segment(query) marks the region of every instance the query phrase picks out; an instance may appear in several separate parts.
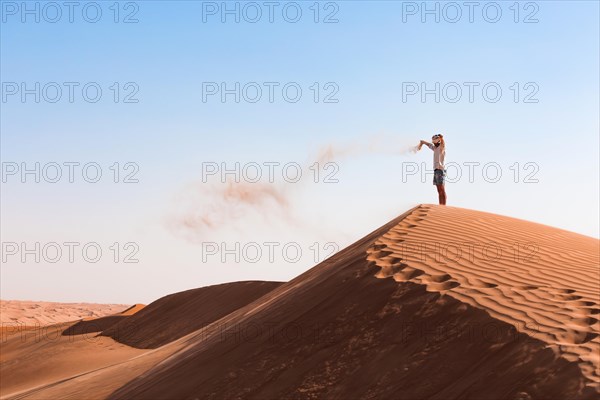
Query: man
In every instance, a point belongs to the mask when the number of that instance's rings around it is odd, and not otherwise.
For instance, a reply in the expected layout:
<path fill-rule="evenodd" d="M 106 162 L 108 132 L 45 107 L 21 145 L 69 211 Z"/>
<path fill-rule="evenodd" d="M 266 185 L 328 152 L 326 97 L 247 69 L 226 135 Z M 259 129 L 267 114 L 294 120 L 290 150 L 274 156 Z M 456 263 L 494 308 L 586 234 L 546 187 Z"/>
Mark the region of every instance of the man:
<path fill-rule="evenodd" d="M 442 134 L 437 134 L 432 137 L 432 143 L 421 140 L 417 150 L 421 149 L 422 145 L 425 145 L 434 151 L 434 172 L 433 183 L 436 187 L 438 192 L 439 202 L 440 205 L 446 205 L 447 196 L 445 191 L 444 180 L 446 172 L 444 164 L 445 154 L 445 142 Z"/>

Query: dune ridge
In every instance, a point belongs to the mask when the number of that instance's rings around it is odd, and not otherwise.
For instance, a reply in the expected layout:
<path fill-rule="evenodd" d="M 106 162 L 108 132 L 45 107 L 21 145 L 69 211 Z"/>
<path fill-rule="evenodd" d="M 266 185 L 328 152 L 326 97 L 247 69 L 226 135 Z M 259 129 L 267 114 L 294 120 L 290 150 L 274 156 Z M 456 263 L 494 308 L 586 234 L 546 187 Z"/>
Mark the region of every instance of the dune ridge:
<path fill-rule="evenodd" d="M 119 342 L 138 348 L 155 348 L 159 347 L 204 327 L 243 306 L 253 301 L 279 286 L 282 282 L 252 281 L 241 281 L 198 288 L 168 295 L 153 302 L 130 318 L 124 319 L 102 331 L 101 335 L 110 337 Z"/>
<path fill-rule="evenodd" d="M 512 325 L 518 330 L 545 342 L 560 355 L 579 364 L 582 371 L 596 389 L 600 391 L 600 307 L 599 244 L 598 240 L 563 230 L 512 218 L 467 209 L 422 205 L 381 237 L 368 250 L 368 259 L 380 267 L 377 278 L 391 278 L 399 282 L 412 282 L 424 285 L 428 291 L 440 292 L 478 308 L 484 309 L 492 316 Z"/>

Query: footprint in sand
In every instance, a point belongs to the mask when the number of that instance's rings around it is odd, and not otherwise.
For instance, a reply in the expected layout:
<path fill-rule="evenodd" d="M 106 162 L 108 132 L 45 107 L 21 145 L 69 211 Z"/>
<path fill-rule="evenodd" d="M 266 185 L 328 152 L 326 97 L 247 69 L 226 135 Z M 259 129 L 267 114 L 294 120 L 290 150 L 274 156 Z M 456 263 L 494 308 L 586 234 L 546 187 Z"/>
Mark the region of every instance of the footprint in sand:
<path fill-rule="evenodd" d="M 580 344 L 586 343 L 594 339 L 600 335 L 596 334 L 598 333 L 581 330 L 567 329 L 566 333 L 559 335 L 561 340 L 567 343 L 579 345 Z"/>
<path fill-rule="evenodd" d="M 554 291 L 558 292 L 559 293 L 570 294 L 575 293 L 575 290 L 571 289 L 555 289 Z"/>
<path fill-rule="evenodd" d="M 559 297 L 566 301 L 573 301 L 582 299 L 584 297 L 577 295 L 561 295 Z"/>
<path fill-rule="evenodd" d="M 447 274 L 440 274 L 438 275 L 431 275 L 431 277 L 430 278 L 432 282 L 439 283 L 445 282 L 451 279 L 452 278 L 451 275 Z"/>
<path fill-rule="evenodd" d="M 424 274 L 423 270 L 407 267 L 401 271 L 393 275 L 394 280 L 397 281 L 402 281 L 400 282 L 408 281 L 416 277 Z"/>
<path fill-rule="evenodd" d="M 443 282 L 435 282 L 427 284 L 427 290 L 430 291 L 438 291 L 436 292 L 449 290 L 454 288 L 460 286 L 460 283 L 456 281 L 447 281 Z"/>

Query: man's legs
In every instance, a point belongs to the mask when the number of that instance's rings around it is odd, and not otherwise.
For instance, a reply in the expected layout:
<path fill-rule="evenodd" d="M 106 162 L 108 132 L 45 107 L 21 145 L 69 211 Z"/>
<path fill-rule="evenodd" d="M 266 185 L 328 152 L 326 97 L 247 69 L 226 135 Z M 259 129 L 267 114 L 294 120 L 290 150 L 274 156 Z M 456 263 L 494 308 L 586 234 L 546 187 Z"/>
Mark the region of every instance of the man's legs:
<path fill-rule="evenodd" d="M 446 198 L 445 187 L 442 183 L 442 185 L 436 185 L 437 191 L 438 191 L 439 203 L 441 205 L 446 205 Z"/>
<path fill-rule="evenodd" d="M 444 183 L 445 179 L 445 170 L 438 169 L 434 169 L 434 178 L 433 182 L 436 187 L 438 192 L 439 202 L 440 205 L 446 205 L 446 201 L 447 197 L 446 196 Z"/>

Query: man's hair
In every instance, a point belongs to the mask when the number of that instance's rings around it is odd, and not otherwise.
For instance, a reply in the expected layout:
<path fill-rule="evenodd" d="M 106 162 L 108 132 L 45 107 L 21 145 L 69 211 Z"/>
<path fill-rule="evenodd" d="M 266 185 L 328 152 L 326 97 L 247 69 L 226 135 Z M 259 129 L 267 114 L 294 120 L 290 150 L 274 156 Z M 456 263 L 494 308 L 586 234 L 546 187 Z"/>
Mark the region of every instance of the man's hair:
<path fill-rule="evenodd" d="M 442 134 L 436 134 L 432 136 L 432 140 L 440 139 L 439 140 L 439 142 L 433 144 L 437 147 L 443 145 L 444 145 L 445 148 L 445 143 L 444 138 Z"/>

